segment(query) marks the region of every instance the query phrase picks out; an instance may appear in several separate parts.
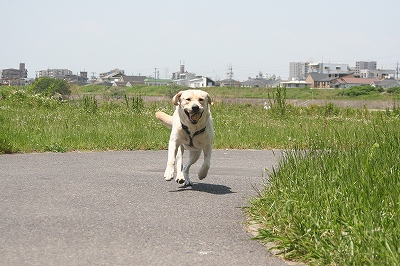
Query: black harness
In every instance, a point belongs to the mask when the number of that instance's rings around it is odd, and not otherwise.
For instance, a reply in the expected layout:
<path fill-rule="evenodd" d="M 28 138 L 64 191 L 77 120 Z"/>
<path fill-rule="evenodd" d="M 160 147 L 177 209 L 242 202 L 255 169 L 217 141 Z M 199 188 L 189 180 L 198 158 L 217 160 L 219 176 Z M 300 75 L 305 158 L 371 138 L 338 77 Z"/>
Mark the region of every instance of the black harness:
<path fill-rule="evenodd" d="M 190 132 L 188 127 L 182 123 L 181 124 L 182 127 L 189 136 L 190 140 L 189 147 L 194 147 L 193 142 L 193 138 L 197 135 L 201 134 L 202 133 L 206 130 L 206 127 L 202 128 L 201 130 L 197 131 L 192 135 L 194 136 L 191 136 L 191 132 Z"/>

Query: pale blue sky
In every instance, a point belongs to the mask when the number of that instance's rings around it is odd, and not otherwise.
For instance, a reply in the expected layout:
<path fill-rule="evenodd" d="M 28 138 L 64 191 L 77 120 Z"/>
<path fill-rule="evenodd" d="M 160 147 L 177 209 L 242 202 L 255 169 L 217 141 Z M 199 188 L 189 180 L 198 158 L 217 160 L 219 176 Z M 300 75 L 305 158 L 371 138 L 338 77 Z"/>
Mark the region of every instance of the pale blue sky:
<path fill-rule="evenodd" d="M 400 58 L 400 0 L 377 1 L 365 0 L 338 0 L 334 1 L 312 0 L 285 0 L 273 1 L 261 0 L 231 1 L 207 0 L 196 1 L 184 0 L 110 1 L 98 0 L 94 1 L 76 0 L 61 1 L 53 0 L 0 0 L 1 42 L 0 68 L 19 68 L 19 62 L 26 62 L 29 77 L 35 77 L 35 71 L 51 68 L 67 68 L 75 73 L 82 71 L 101 73 L 114 68 L 124 69 L 127 75 L 154 75 L 154 68 L 158 68 L 162 78 L 179 70 L 180 60 L 184 61 L 187 71 L 213 78 L 225 79 L 229 63 L 233 67 L 234 78 L 242 80 L 250 76 L 254 77 L 261 71 L 265 74 L 274 74 L 286 79 L 289 74 L 289 61 L 307 61 L 311 59 L 315 62 L 345 63 L 354 66 L 356 61 L 377 61 L 379 68 L 394 69 Z"/>

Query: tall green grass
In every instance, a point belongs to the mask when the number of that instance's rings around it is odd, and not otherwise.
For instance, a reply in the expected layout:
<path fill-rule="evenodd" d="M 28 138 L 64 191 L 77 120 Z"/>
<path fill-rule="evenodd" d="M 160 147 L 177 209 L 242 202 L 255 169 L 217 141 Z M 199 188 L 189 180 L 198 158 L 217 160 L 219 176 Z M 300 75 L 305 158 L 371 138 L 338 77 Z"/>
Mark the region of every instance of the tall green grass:
<path fill-rule="evenodd" d="M 76 101 L 61 101 L 43 97 L 39 95 L 31 95 L 23 91 L 17 91 L 0 100 L 0 152 L 6 153 L 21 152 L 44 152 L 48 151 L 61 152 L 80 150 L 125 150 L 148 149 L 164 149 L 168 140 L 168 130 L 155 120 L 154 112 L 157 107 L 152 105 L 144 105 L 140 97 L 125 98 L 125 102 L 104 102 L 100 104 L 95 97 L 85 97 Z"/>
<path fill-rule="evenodd" d="M 29 93 L 22 90 L 15 91 L 4 91 L 0 100 L 0 152 L 4 153 L 21 152 L 34 152 L 55 151 L 62 152 L 78 150 L 103 150 L 166 149 L 170 130 L 156 120 L 154 113 L 160 109 L 172 115 L 174 106 L 169 101 L 144 102 L 141 96 L 121 96 L 118 101 L 107 97 L 99 100 L 96 96 L 82 96 L 76 100 L 63 101 Z M 355 109 L 341 109 L 330 104 L 324 106 L 294 107 L 281 102 L 280 107 L 265 110 L 262 105 L 254 104 L 231 104 L 223 101 L 216 103 L 211 107 L 216 131 L 215 135 L 214 148 L 261 149 L 297 147 L 304 148 L 319 145 L 335 145 L 339 142 L 346 146 L 348 142 L 357 141 L 357 134 L 362 129 L 358 125 L 370 124 L 370 119 L 378 115 L 365 110 Z M 388 110 L 382 115 L 388 119 L 393 116 L 393 111 Z"/>
<path fill-rule="evenodd" d="M 332 127 L 333 129 L 326 139 L 318 137 L 308 139 L 307 150 L 297 148 L 284 152 L 283 158 L 276 169 L 272 169 L 264 189 L 251 203 L 247 213 L 262 225 L 257 238 L 267 242 L 273 241 L 277 244 L 276 249 L 281 250 L 283 257 L 319 265 L 400 265 L 400 136 L 399 132 L 400 122 L 398 117 L 389 117 L 382 114 L 365 118 L 360 121 L 353 120 L 353 124 L 341 129 L 327 123 L 325 128 L 321 128 L 322 132 Z M 315 134 L 306 128 L 304 134 Z"/>

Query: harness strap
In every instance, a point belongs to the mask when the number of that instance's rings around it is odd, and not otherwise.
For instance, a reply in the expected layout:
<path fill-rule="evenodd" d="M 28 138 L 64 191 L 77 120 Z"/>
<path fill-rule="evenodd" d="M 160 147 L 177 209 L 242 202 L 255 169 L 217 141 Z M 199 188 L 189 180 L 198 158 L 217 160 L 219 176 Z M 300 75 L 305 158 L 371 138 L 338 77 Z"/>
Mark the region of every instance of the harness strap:
<path fill-rule="evenodd" d="M 192 135 L 194 136 L 191 136 L 191 132 L 190 132 L 188 127 L 182 123 L 181 124 L 182 127 L 189 136 L 190 140 L 189 146 L 192 147 L 194 147 L 193 143 L 193 139 L 195 136 L 200 134 L 204 132 L 206 128 L 207 127 L 202 128 L 201 130 L 197 131 Z"/>

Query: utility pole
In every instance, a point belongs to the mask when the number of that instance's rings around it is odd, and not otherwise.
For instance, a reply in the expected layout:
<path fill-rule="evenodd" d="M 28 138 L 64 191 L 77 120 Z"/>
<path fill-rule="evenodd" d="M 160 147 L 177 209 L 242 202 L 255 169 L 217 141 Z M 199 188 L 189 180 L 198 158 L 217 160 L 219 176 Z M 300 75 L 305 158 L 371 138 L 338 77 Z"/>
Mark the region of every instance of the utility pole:
<path fill-rule="evenodd" d="M 157 68 L 154 68 L 154 81 L 156 87 L 157 85 Z"/>
<path fill-rule="evenodd" d="M 230 87 L 232 87 L 232 83 L 233 75 L 232 65 L 230 63 L 228 66 L 227 78 L 228 78 L 230 83 Z"/>

